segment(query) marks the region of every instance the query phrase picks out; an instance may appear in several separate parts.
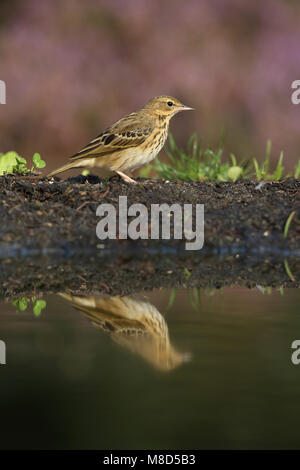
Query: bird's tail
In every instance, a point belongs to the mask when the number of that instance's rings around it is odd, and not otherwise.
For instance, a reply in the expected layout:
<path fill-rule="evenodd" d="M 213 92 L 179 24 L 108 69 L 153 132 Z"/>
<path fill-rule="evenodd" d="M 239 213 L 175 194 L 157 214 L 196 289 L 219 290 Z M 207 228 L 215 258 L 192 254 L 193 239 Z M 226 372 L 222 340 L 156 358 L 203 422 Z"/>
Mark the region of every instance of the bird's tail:
<path fill-rule="evenodd" d="M 74 165 L 74 162 L 69 162 L 71 163 L 66 164 L 61 167 L 57 168 L 59 169 L 54 170 L 47 175 L 47 177 L 50 177 L 65 171 L 72 168 L 76 168 L 76 165 Z"/>

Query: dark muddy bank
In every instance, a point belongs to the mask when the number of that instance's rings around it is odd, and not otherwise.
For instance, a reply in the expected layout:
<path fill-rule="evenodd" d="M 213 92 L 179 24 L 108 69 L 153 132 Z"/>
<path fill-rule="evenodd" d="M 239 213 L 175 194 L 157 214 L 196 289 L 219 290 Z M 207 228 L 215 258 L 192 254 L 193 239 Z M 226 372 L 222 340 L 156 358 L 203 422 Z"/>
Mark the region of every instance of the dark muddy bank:
<path fill-rule="evenodd" d="M 210 251 L 237 245 L 247 251 L 263 246 L 276 250 L 298 250 L 300 246 L 300 181 L 293 179 L 262 184 L 250 181 L 240 181 L 233 183 L 170 182 L 157 180 L 139 180 L 139 186 L 129 185 L 115 177 L 108 182 L 102 181 L 95 177 L 80 177 L 63 180 L 50 181 L 44 178 L 3 176 L 0 179 L 0 256 L 5 256 L 5 250 L 12 247 L 21 248 L 26 246 L 37 252 L 50 250 L 59 252 L 71 246 L 76 246 L 76 250 L 93 250 L 99 241 L 96 236 L 95 229 L 99 218 L 95 216 L 98 205 L 102 203 L 110 203 L 117 207 L 119 195 L 127 196 L 129 205 L 139 202 L 150 208 L 151 204 L 196 203 L 205 205 L 205 250 Z M 283 236 L 286 220 L 292 211 L 296 211 L 286 240 Z M 149 246 L 154 244 L 150 241 L 145 241 Z M 174 241 L 173 245 L 178 247 L 178 241 Z M 121 242 L 115 241 L 119 247 Z"/>
<path fill-rule="evenodd" d="M 126 250 L 126 254 L 104 255 L 93 257 L 84 257 L 80 256 L 68 259 L 63 258 L 55 260 L 41 257 L 26 259 L 15 258 L 0 261 L 0 297 L 6 298 L 63 292 L 67 291 L 78 294 L 86 294 L 93 293 L 109 295 L 124 295 L 137 293 L 143 290 L 148 291 L 162 287 L 169 288 L 176 288 L 180 287 L 189 288 L 220 288 L 234 285 L 252 288 L 259 286 L 284 287 L 300 287 L 300 259 L 281 259 L 244 257 L 239 255 L 222 257 L 218 256 L 188 255 L 179 256 L 154 254 L 136 254 L 136 250 Z"/>
<path fill-rule="evenodd" d="M 77 177 L 67 181 L 7 176 L 0 178 L 0 297 L 8 297 L 59 292 L 69 290 L 75 293 L 85 293 L 92 292 L 113 295 L 122 295 L 162 287 L 221 287 L 230 285 L 288 287 L 298 287 L 300 282 L 300 182 L 294 179 L 260 185 L 251 181 L 241 181 L 234 183 L 198 183 L 166 182 L 155 180 L 141 180 L 138 186 L 129 185 L 115 178 L 106 183 L 95 177 Z M 128 196 L 128 205 L 139 202 L 149 207 L 154 203 L 201 203 L 205 205 L 205 247 L 199 252 L 186 251 L 184 241 L 118 240 L 99 241 L 95 232 L 97 221 L 96 210 L 100 203 L 110 203 L 117 207 L 120 194 Z M 287 238 L 282 237 L 286 221 L 293 210 L 295 212 Z"/>

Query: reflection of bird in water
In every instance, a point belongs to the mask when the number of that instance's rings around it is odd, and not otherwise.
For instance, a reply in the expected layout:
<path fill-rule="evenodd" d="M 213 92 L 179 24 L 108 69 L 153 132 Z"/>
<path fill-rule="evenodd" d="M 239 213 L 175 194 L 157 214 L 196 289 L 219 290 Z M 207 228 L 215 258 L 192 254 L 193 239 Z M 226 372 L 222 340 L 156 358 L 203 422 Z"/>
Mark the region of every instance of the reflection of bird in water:
<path fill-rule="evenodd" d="M 168 328 L 164 318 L 150 302 L 133 297 L 106 297 L 84 296 L 74 296 L 63 293 L 60 295 L 71 302 L 75 308 L 85 313 L 95 326 L 99 327 L 108 334 L 115 341 L 121 345 L 140 355 L 155 367 L 162 370 L 171 370 L 190 359 L 190 354 L 177 352 L 170 342 Z"/>

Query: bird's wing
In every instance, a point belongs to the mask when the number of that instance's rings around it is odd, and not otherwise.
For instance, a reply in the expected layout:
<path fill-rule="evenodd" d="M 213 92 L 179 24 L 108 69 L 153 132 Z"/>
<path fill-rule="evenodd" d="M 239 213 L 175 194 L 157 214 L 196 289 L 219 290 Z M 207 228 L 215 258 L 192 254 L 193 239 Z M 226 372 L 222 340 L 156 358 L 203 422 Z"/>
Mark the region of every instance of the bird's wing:
<path fill-rule="evenodd" d="M 154 129 L 155 123 L 153 119 L 146 118 L 138 113 L 132 113 L 125 117 L 122 118 L 89 143 L 88 145 L 79 152 L 72 156 L 71 159 L 80 159 L 88 156 L 95 157 L 103 156 L 121 150 L 138 146 L 142 144 L 150 135 Z"/>

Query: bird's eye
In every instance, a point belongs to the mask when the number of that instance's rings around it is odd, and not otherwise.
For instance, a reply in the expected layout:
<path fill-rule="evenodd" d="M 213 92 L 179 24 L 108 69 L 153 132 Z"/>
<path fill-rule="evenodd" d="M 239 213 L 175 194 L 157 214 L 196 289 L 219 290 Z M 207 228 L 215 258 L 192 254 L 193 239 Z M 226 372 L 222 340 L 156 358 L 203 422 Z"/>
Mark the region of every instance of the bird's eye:
<path fill-rule="evenodd" d="M 172 101 L 170 101 L 166 103 L 169 105 L 167 106 L 171 106 L 169 107 L 173 106 L 173 102 Z"/>

